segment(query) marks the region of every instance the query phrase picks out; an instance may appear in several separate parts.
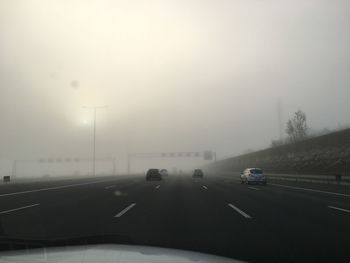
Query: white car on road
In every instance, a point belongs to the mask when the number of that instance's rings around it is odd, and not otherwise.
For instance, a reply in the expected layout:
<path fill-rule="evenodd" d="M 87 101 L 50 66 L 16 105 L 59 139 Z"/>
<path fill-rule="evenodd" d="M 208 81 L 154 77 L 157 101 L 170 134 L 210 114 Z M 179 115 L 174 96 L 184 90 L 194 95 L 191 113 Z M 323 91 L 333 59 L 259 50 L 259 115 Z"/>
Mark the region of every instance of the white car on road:
<path fill-rule="evenodd" d="M 240 176 L 241 178 L 241 183 L 251 184 L 253 183 L 257 183 L 266 184 L 267 182 L 265 174 L 264 174 L 262 169 L 258 168 L 247 168 L 242 172 Z"/>
<path fill-rule="evenodd" d="M 164 176 L 168 176 L 169 175 L 167 169 L 161 169 L 160 172 L 161 175 Z"/>

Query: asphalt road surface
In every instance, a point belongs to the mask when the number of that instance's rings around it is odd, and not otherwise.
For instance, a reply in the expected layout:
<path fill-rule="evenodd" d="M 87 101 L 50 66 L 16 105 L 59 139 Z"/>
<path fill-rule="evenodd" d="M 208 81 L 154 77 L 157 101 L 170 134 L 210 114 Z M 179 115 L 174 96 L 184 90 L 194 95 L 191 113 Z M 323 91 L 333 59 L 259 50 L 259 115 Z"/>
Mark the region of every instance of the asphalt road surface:
<path fill-rule="evenodd" d="M 232 177 L 207 176 L 203 179 L 192 179 L 189 175 L 170 176 L 161 181 L 146 182 L 144 177 L 102 177 L 71 180 L 8 184 L 0 186 L 0 233 L 1 237 L 23 240 L 67 240 L 88 237 L 97 240 L 102 237 L 106 237 L 106 243 L 110 241 L 131 244 L 166 247 L 197 251 L 256 262 L 350 262 L 350 188 L 345 186 L 309 184 L 299 184 L 281 181 L 269 182 L 268 186 L 242 185 Z"/>

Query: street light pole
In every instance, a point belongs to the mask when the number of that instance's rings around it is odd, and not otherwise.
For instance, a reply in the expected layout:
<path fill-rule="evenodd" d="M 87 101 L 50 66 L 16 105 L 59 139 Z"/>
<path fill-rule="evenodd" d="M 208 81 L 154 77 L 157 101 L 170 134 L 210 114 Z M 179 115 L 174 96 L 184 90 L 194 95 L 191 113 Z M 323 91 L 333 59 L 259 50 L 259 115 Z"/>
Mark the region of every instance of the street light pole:
<path fill-rule="evenodd" d="M 113 157 L 113 174 L 115 177 L 116 173 L 116 157 Z"/>
<path fill-rule="evenodd" d="M 12 176 L 14 180 L 16 177 L 17 170 L 16 172 L 17 168 L 17 160 L 15 160 L 13 161 L 12 172 Z"/>
<path fill-rule="evenodd" d="M 94 120 L 93 137 L 93 176 L 97 175 L 96 174 L 95 171 L 96 169 L 95 170 L 96 163 L 95 165 L 96 155 L 96 114 L 97 110 L 98 109 L 94 108 Z"/>
<path fill-rule="evenodd" d="M 129 153 L 127 156 L 127 170 L 129 176 L 130 174 L 130 160 L 131 156 Z"/>
<path fill-rule="evenodd" d="M 93 131 L 93 176 L 97 175 L 96 174 L 96 125 L 97 109 L 107 108 L 106 104 L 105 106 L 83 106 L 83 108 L 92 109 L 93 111 L 94 118 Z"/>

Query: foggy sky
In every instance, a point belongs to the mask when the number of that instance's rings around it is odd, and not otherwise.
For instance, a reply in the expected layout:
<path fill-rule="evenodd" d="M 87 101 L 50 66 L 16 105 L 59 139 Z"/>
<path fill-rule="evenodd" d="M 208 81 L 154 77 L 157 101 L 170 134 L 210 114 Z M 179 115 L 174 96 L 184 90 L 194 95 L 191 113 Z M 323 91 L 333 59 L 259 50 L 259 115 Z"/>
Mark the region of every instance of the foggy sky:
<path fill-rule="evenodd" d="M 97 0 L 93 1 L 1 0 L 0 5 L 0 160 L 54 156 L 89 156 L 91 152 L 92 112 L 81 107 L 87 105 L 108 105 L 107 109 L 98 110 L 97 142 L 98 156 L 124 156 L 129 152 L 158 152 L 215 150 L 220 157 L 236 155 L 250 149 L 260 149 L 268 146 L 272 140 L 280 137 L 277 106 L 280 102 L 283 125 L 296 110 L 301 109 L 306 112 L 309 126 L 315 130 L 349 124 L 350 106 L 350 51 L 350 2 L 346 0 L 266 0 L 237 0 L 127 1 Z"/>

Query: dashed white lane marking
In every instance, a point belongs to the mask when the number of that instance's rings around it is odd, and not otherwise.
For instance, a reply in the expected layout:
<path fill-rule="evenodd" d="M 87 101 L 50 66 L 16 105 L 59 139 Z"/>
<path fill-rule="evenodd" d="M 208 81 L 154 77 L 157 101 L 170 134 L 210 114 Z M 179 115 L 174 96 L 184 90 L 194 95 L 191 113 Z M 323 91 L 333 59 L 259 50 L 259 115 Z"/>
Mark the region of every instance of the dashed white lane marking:
<path fill-rule="evenodd" d="M 269 185 L 272 185 L 287 188 L 299 190 L 309 191 L 314 192 L 328 194 L 340 196 L 350 197 L 350 194 L 346 194 L 334 192 L 318 190 L 316 189 L 306 188 L 290 186 L 278 184 L 273 183 L 269 183 Z"/>
<path fill-rule="evenodd" d="M 203 185 L 202 184 L 203 189 L 208 190 L 208 187 L 207 187 Z"/>
<path fill-rule="evenodd" d="M 249 219 L 253 218 L 247 214 L 240 209 L 233 205 L 234 204 L 228 203 L 228 207 L 229 206 L 237 212 L 243 216 L 248 219 Z"/>
<path fill-rule="evenodd" d="M 154 188 L 159 189 L 160 187 L 160 185 L 158 185 Z"/>
<path fill-rule="evenodd" d="M 43 188 L 31 190 L 22 191 L 18 192 L 14 192 L 10 193 L 0 194 L 0 197 L 7 196 L 17 195 L 31 193 L 45 191 L 61 189 L 68 188 L 85 185 L 94 184 L 108 181 L 112 181 L 116 179 L 111 179 L 109 180 L 91 181 L 92 182 L 79 183 L 75 184 L 65 185 L 53 187 Z"/>
<path fill-rule="evenodd" d="M 8 210 L 2 211 L 1 210 L 0 214 L 5 214 L 13 212 L 20 210 L 21 210 L 33 207 L 40 205 L 39 203 L 35 204 L 34 204 L 21 207 Z"/>
<path fill-rule="evenodd" d="M 332 206 L 328 206 L 328 208 L 329 208 L 341 211 L 350 213 L 350 210 L 345 209 L 337 207 Z"/>
<path fill-rule="evenodd" d="M 253 187 L 248 187 L 249 189 L 256 190 L 261 190 L 259 188 Z"/>
<path fill-rule="evenodd" d="M 116 185 L 112 185 L 104 187 L 104 189 L 108 189 L 116 187 L 114 186 Z"/>
<path fill-rule="evenodd" d="M 128 211 L 133 208 L 136 204 L 137 203 L 133 203 L 127 207 L 120 212 L 116 215 L 114 216 L 116 217 L 120 217 L 126 213 Z"/>

